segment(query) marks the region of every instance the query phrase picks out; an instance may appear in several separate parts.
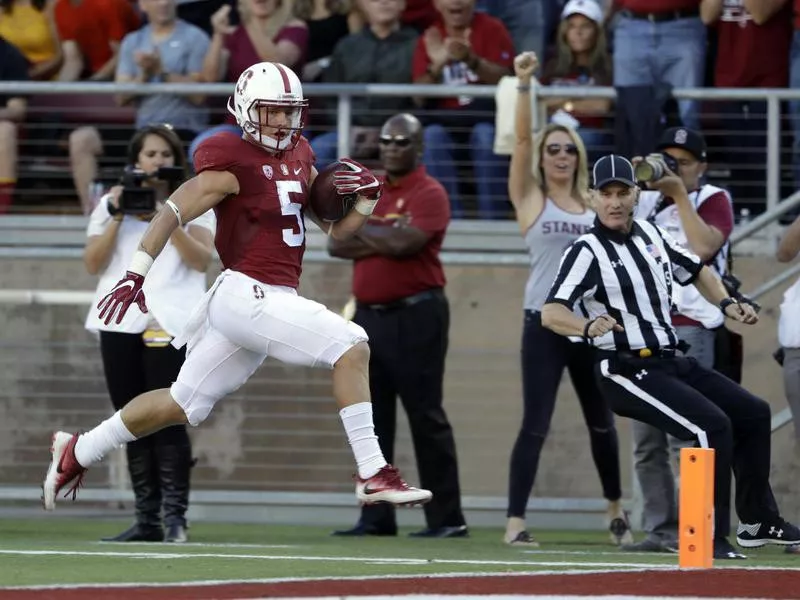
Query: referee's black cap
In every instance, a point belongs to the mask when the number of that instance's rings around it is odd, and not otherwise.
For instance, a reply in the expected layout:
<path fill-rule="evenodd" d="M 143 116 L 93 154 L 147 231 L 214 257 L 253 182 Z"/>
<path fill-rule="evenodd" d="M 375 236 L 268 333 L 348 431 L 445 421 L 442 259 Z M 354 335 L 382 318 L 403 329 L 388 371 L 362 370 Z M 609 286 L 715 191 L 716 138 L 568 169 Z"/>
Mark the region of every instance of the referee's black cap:
<path fill-rule="evenodd" d="M 631 187 L 635 187 L 634 168 L 630 161 L 620 155 L 611 154 L 604 156 L 595 162 L 592 173 L 593 185 L 594 189 L 599 189 L 610 183 L 619 183 Z"/>
<path fill-rule="evenodd" d="M 673 127 L 665 130 L 660 139 L 657 148 L 659 151 L 669 148 L 681 148 L 689 152 L 700 162 L 706 162 L 707 158 L 707 148 L 705 140 L 702 134 L 697 131 L 683 127 Z"/>

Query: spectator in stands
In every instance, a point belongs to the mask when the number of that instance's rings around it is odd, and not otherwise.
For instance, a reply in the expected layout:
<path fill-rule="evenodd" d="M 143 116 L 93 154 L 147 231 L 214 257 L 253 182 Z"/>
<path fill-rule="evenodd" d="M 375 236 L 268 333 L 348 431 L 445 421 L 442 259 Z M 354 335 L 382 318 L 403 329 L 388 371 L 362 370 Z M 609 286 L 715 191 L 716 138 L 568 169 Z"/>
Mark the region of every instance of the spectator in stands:
<path fill-rule="evenodd" d="M 200 81 L 203 61 L 209 46 L 208 36 L 199 28 L 177 19 L 175 0 L 139 0 L 148 21 L 147 25 L 125 37 L 121 47 L 116 79 L 118 83 L 188 83 Z M 140 96 L 124 95 L 117 97 L 120 104 L 136 101 L 137 105 L 136 127 L 140 128 L 153 123 L 169 123 L 187 144 L 206 127 L 208 116 L 203 97 L 189 97 L 166 94 L 153 94 Z M 91 212 L 93 206 L 89 188 L 97 176 L 97 158 L 103 151 L 103 141 L 97 128 L 88 126 L 79 128 L 70 134 L 69 146 L 75 184 L 84 212 Z M 105 134 L 118 137 L 124 133 L 130 138 L 130 132 L 116 131 Z M 110 143 L 104 155 L 114 148 Z"/>
<path fill-rule="evenodd" d="M 701 0 L 701 14 L 704 22 L 717 28 L 717 55 L 714 84 L 717 88 L 787 88 L 792 32 L 792 6 L 788 0 Z M 747 101 L 722 102 L 716 112 L 724 114 L 717 127 L 724 132 L 714 143 L 726 149 L 725 158 L 733 174 L 729 188 L 738 205 L 748 203 L 753 210 L 763 210 L 766 184 L 766 101 Z"/>
<path fill-rule="evenodd" d="M 292 17 L 282 9 L 282 0 L 240 0 L 239 7 L 242 23 L 235 27 L 230 24 L 231 7 L 227 5 L 220 8 L 212 17 L 213 35 L 202 65 L 202 79 L 207 82 L 225 81 L 235 83 L 244 71 L 253 64 L 264 61 L 280 62 L 298 72 L 302 69 L 308 42 L 308 28 L 304 22 Z M 241 135 L 241 131 L 232 115 L 225 110 L 224 124 L 206 130 L 194 139 L 188 151 L 191 158 L 197 146 L 206 138 L 220 131 L 229 130 Z"/>
<path fill-rule="evenodd" d="M 641 191 L 635 217 L 650 220 L 670 234 L 679 244 L 695 253 L 720 277 L 727 272 L 730 247 L 728 240 L 734 225 L 732 201 L 728 193 L 717 186 L 701 183 L 708 165 L 706 141 L 700 132 L 680 127 L 665 130 L 656 149 L 674 159 L 677 172 L 689 194 L 675 199 L 664 196 L 660 191 Z M 647 537 L 640 542 L 622 547 L 625 551 L 676 552 L 678 548 L 678 510 L 674 474 L 671 466 L 670 449 L 678 458 L 681 448 L 693 446 L 693 442 L 681 441 L 661 430 L 640 421 L 632 421 L 632 432 L 634 443 L 634 466 L 643 496 L 643 524 Z M 679 340 L 688 345 L 685 355 L 693 357 L 703 368 L 714 369 L 716 362 L 717 331 L 724 326 L 725 317 L 721 309 L 705 300 L 693 284 L 677 290 L 677 310 L 671 316 Z M 737 559 L 742 555 L 731 555 L 727 548 L 714 558 Z"/>
<path fill-rule="evenodd" d="M 334 49 L 330 66 L 324 73 L 323 83 L 379 83 L 410 84 L 412 80 L 411 66 L 418 35 L 415 30 L 402 26 L 399 19 L 404 7 L 403 0 L 362 0 L 361 4 L 368 26 L 361 31 L 343 38 Z M 391 97 L 353 97 L 350 155 L 358 159 L 374 158 L 377 153 L 380 127 L 389 115 L 409 109 L 412 105 L 410 98 L 395 96 Z M 311 143 L 317 158 L 317 169 L 322 169 L 337 158 L 338 131 L 334 130 L 314 137 Z"/>
<path fill-rule="evenodd" d="M 0 95 L 0 214 L 6 213 L 11 205 L 17 178 L 17 142 L 18 138 L 17 131 L 18 124 L 25 120 L 27 104 L 25 97 Z M 26 81 L 29 77 L 28 62 L 18 49 L 0 36 L 0 81 Z"/>
<path fill-rule="evenodd" d="M 604 31 L 602 10 L 595 0 L 570 0 L 563 9 L 557 37 L 556 54 L 545 66 L 541 81 L 544 85 L 565 86 L 608 86 L 612 85 L 611 63 Z M 590 155 L 607 153 L 609 145 L 613 142 L 613 137 L 608 130 L 606 120 L 611 107 L 611 101 L 606 99 L 587 99 L 553 98 L 546 101 L 551 121 L 579 128 L 580 135 Z"/>
<path fill-rule="evenodd" d="M 790 88 L 800 91 L 800 0 L 794 0 L 794 31 L 791 49 L 790 64 Z M 792 127 L 794 136 L 793 151 L 794 183 L 795 189 L 800 189 L 800 100 L 789 101 L 789 104 Z"/>
<path fill-rule="evenodd" d="M 589 433 L 592 454 L 608 504 L 607 515 L 611 539 L 616 545 L 633 541 L 627 517 L 622 508 L 618 439 L 612 413 L 602 397 L 593 377 L 596 359 L 593 347 L 584 343 L 575 343 L 542 327 L 541 309 L 546 299 L 548 282 L 553 281 L 558 270 L 563 249 L 590 230 L 595 220 L 595 213 L 589 208 L 588 171 L 586 153 L 580 137 L 574 130 L 559 124 L 549 124 L 533 139 L 530 95 L 533 73 L 538 69 L 538 59 L 533 52 L 524 52 L 515 59 L 515 69 L 518 80 L 518 97 L 515 109 L 516 142 L 512 154 L 508 183 L 508 192 L 520 231 L 528 248 L 531 267 L 525 291 L 521 358 L 522 362 L 523 418 L 510 460 L 509 493 L 505 542 L 510 545 L 539 546 L 526 527 L 525 518 L 527 503 L 532 491 L 542 450 L 550 425 L 563 372 L 567 368 L 576 391 Z"/>
<path fill-rule="evenodd" d="M 63 45 L 64 63 L 59 76 L 60 80 L 71 81 L 82 79 L 105 81 L 113 79 L 116 69 L 119 46 L 125 35 L 139 27 L 140 19 L 129 0 L 55 0 L 55 22 Z"/>
<path fill-rule="evenodd" d="M 361 13 L 352 6 L 350 0 L 295 0 L 293 7 L 294 16 L 305 22 L 308 28 L 308 43 L 305 64 L 303 68 L 301 79 L 306 82 L 316 82 L 320 80 L 324 71 L 330 63 L 332 52 L 339 40 L 362 29 L 364 25 Z"/>
<path fill-rule="evenodd" d="M 430 174 L 440 181 L 448 192 L 453 208 L 453 217 L 464 217 L 464 212 L 459 191 L 456 161 L 463 147 L 470 159 L 478 198 L 478 217 L 493 218 L 505 213 L 506 198 L 507 161 L 494 154 L 494 101 L 490 98 L 461 97 L 437 99 L 426 102 L 418 100 L 420 106 L 435 109 L 426 116 L 424 163 Z M 514 53 L 513 45 L 507 30 L 499 20 L 474 10 L 475 0 L 435 0 L 434 4 L 439 12 L 439 20 L 419 39 L 414 55 L 412 71 L 415 83 L 452 85 L 475 84 L 493 85 L 510 72 Z"/>
<path fill-rule="evenodd" d="M 62 64 L 62 52 L 53 14 L 55 0 L 0 0 L 0 35 L 20 50 L 30 64 L 29 77 L 35 80 L 48 80 L 56 77 Z"/>
<path fill-rule="evenodd" d="M 128 149 L 127 168 L 149 176 L 136 191 L 145 190 L 152 192 L 153 213 L 130 213 L 125 207 L 125 191 L 118 185 L 104 196 L 93 211 L 88 225 L 84 259 L 88 273 L 100 275 L 96 296 L 86 320 L 86 329 L 99 334 L 105 378 L 112 404 L 118 411 L 139 394 L 170 385 L 176 379 L 185 358 L 185 349 L 176 349 L 169 343 L 185 326 L 193 305 L 199 302 L 206 289 L 205 272 L 212 259 L 216 223 L 212 210 L 174 231 L 160 259 L 154 266 L 147 293 L 149 313 L 129 311 L 121 324 L 107 325 L 100 319 L 94 307 L 113 283 L 123 275 L 150 220 L 166 199 L 188 175 L 187 161 L 180 140 L 169 127 L 158 125 L 143 128 L 135 133 Z M 190 440 L 185 425 L 176 425 L 126 444 L 127 459 L 135 500 L 136 522 L 129 529 L 105 541 L 130 542 L 187 542 L 186 512 L 188 507 L 192 456 Z M 167 181 L 158 176 L 161 167 L 178 167 L 184 171 L 184 178 Z M 143 197 L 137 193 L 137 205 Z"/>
<path fill-rule="evenodd" d="M 613 79 L 615 87 L 669 85 L 675 88 L 690 88 L 703 86 L 707 31 L 699 17 L 699 0 L 613 0 L 619 12 L 614 33 L 614 48 Z M 680 100 L 680 114 L 684 125 L 695 129 L 699 127 L 697 103 L 692 100 Z"/>

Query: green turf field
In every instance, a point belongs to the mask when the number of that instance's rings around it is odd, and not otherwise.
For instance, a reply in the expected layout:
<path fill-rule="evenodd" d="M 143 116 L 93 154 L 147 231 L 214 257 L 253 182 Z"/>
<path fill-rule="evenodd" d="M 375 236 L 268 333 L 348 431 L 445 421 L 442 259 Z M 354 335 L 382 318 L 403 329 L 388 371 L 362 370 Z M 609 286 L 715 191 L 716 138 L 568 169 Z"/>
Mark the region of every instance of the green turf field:
<path fill-rule="evenodd" d="M 97 542 L 101 537 L 116 534 L 128 525 L 128 521 L 42 517 L 34 520 L 0 520 L 0 587 L 84 583 L 159 583 L 219 580 L 400 575 L 435 573 L 528 572 L 543 570 L 601 570 L 652 566 L 676 567 L 677 555 L 622 553 L 608 543 L 603 532 L 540 532 L 537 536 L 543 545 L 537 551 L 508 547 L 500 542 L 501 529 L 473 529 L 469 539 L 420 540 L 407 538 L 403 530 L 398 538 L 333 538 L 328 527 L 280 526 L 197 523 L 190 529 L 191 543 L 185 545 L 163 544 L 114 544 Z M 749 553 L 749 561 L 716 561 L 718 566 L 763 566 L 800 567 L 800 556 L 783 554 L 780 548 L 768 548 Z"/>

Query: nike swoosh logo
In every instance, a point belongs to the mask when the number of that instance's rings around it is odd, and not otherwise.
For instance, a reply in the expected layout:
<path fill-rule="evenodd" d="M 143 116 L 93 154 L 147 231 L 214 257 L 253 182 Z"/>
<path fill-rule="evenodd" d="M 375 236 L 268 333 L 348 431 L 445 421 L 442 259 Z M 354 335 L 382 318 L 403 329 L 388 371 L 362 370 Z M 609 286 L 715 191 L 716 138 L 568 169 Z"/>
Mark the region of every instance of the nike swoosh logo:
<path fill-rule="evenodd" d="M 302 171 L 302 166 L 301 168 L 297 168 L 293 170 L 294 174 L 297 175 L 301 173 Z"/>
<path fill-rule="evenodd" d="M 369 495 L 373 494 L 378 493 L 381 491 L 379 490 L 373 489 L 365 485 L 362 491 L 363 491 L 364 494 Z"/>

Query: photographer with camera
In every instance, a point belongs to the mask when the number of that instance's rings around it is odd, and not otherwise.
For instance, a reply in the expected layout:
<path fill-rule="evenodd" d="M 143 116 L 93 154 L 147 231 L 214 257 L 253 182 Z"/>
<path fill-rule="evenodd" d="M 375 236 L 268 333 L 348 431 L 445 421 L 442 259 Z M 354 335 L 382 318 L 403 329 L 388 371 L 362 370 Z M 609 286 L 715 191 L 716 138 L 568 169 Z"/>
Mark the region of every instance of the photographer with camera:
<path fill-rule="evenodd" d="M 206 290 L 205 272 L 212 259 L 216 221 L 212 210 L 175 231 L 158 261 L 154 264 L 145 286 L 149 311 L 129 311 L 120 325 L 105 325 L 94 308 L 107 292 L 124 274 L 150 221 L 168 197 L 188 176 L 187 162 L 180 139 L 168 125 L 153 125 L 138 130 L 129 143 L 126 169 L 121 182 L 102 197 L 90 217 L 83 260 L 89 274 L 100 274 L 95 300 L 86 321 L 86 329 L 99 333 L 101 354 L 108 391 L 116 411 L 141 393 L 169 386 L 175 380 L 184 360 L 185 352 L 170 345 L 172 338 L 182 330 L 194 304 L 200 301 Z M 164 429 L 153 435 L 136 440 L 127 445 L 128 466 L 135 497 L 136 523 L 124 532 L 105 541 L 152 541 L 183 542 L 187 540 L 185 515 L 188 505 L 190 470 L 192 463 L 191 446 L 186 427 L 181 425 Z"/>
<path fill-rule="evenodd" d="M 700 182 L 707 168 L 707 149 L 703 136 L 698 132 L 681 126 L 665 130 L 657 146 L 658 153 L 634 160 L 636 179 L 649 189 L 641 191 L 636 217 L 647 219 L 670 233 L 679 244 L 695 253 L 720 277 L 726 273 L 730 248 L 728 238 L 733 228 L 733 211 L 730 197 L 726 190 Z M 681 441 L 650 425 L 635 420 L 632 424 L 635 467 L 643 498 L 643 526 L 647 536 L 643 541 L 622 547 L 629 551 L 676 551 L 678 519 L 674 476 L 670 464 L 670 447 L 677 457 L 680 448 L 694 443 Z M 672 318 L 678 338 L 687 349 L 685 354 L 696 359 L 701 366 L 710 369 L 715 367 L 716 330 L 722 328 L 725 318 L 720 308 L 704 299 L 694 285 L 684 287 L 676 285 Z M 681 180 L 665 177 L 676 173 Z"/>

